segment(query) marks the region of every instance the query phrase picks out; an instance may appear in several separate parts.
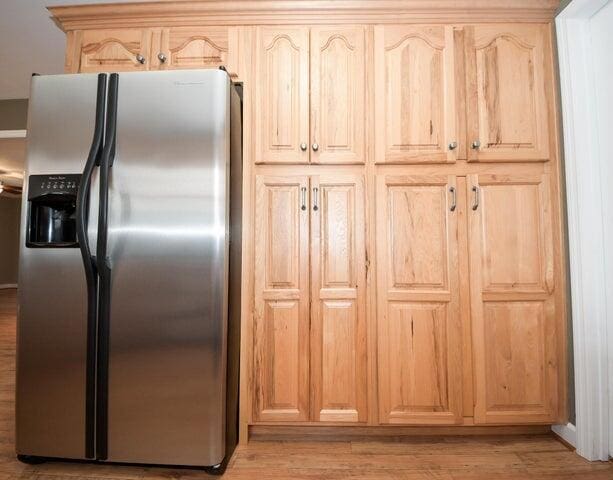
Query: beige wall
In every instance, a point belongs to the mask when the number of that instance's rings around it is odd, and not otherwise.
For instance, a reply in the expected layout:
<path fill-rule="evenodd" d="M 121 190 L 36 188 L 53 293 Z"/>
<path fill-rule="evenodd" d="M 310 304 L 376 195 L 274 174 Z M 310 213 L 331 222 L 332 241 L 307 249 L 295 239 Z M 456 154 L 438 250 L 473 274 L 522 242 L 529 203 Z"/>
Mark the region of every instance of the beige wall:
<path fill-rule="evenodd" d="M 14 198 L 0 197 L 0 285 L 17 283 L 19 241 L 20 210 L 21 198 Z"/>
<path fill-rule="evenodd" d="M 17 99 L 13 100 L 0 100 L 0 130 L 15 130 L 26 129 L 27 123 L 27 119 L 28 99 Z"/>

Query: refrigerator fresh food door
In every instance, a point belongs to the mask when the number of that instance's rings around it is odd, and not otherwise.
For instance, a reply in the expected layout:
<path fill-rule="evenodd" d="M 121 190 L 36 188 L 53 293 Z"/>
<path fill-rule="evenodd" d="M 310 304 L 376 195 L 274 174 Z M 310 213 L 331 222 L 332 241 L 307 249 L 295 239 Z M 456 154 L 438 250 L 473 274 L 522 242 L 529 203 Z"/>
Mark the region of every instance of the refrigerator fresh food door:
<path fill-rule="evenodd" d="M 58 189 L 73 188 L 72 181 L 83 172 L 94 134 L 98 78 L 93 74 L 86 75 L 33 76 L 28 117 L 28 145 L 22 207 L 19 276 L 19 306 L 17 332 L 16 416 L 16 451 L 21 455 L 86 458 L 87 290 L 83 261 L 79 247 L 72 244 L 72 248 L 26 247 L 30 198 L 43 193 L 41 189 L 55 190 L 54 197 L 67 198 Z M 64 204 L 53 215 L 62 215 L 74 222 L 75 205 Z M 93 431 L 90 431 L 90 451 L 93 451 Z M 90 205 L 90 218 L 94 215 L 95 205 Z M 37 191 L 29 191 L 30 182 Z"/>
<path fill-rule="evenodd" d="M 110 171 L 108 213 L 108 262 L 111 271 L 108 372 L 108 461 L 206 466 L 220 463 L 224 458 L 228 247 L 228 197 L 230 120 L 229 115 L 230 82 L 226 73 L 218 70 L 140 72 L 119 74 L 115 156 Z"/>

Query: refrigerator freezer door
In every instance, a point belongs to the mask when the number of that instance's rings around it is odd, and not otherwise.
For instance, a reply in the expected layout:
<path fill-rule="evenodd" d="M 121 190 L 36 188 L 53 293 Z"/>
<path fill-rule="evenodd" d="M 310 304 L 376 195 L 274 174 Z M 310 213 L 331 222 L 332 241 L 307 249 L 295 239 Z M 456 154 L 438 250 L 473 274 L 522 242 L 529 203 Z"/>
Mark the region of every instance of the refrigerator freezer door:
<path fill-rule="evenodd" d="M 110 174 L 108 249 L 112 280 L 111 293 L 108 397 L 108 461 L 190 465 L 215 465 L 224 458 L 228 232 L 229 121 L 229 79 L 224 71 L 211 70 L 119 74 L 116 156 Z"/>
<path fill-rule="evenodd" d="M 92 141 L 95 116 L 97 75 L 58 75 L 56 76 L 33 77 L 28 118 L 28 144 L 22 210 L 20 256 L 16 397 L 16 448 L 18 454 L 78 458 L 85 458 L 86 326 L 87 301 L 84 271 L 79 248 L 25 248 L 28 207 L 28 176 L 38 174 L 78 174 L 82 172 Z"/>

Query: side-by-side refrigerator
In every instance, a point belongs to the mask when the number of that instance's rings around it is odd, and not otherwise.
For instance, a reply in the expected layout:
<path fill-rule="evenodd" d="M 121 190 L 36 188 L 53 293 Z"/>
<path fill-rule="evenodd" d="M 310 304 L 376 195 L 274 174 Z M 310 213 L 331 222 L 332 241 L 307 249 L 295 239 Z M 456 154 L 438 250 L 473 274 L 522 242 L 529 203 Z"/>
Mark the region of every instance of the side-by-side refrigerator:
<path fill-rule="evenodd" d="M 21 228 L 16 398 L 16 450 L 23 461 L 50 457 L 136 463 L 201 466 L 222 466 L 236 444 L 237 422 L 239 318 L 240 298 L 241 115 L 240 89 L 222 69 L 177 71 L 36 76 L 32 79 L 28 124 L 28 141 Z"/>

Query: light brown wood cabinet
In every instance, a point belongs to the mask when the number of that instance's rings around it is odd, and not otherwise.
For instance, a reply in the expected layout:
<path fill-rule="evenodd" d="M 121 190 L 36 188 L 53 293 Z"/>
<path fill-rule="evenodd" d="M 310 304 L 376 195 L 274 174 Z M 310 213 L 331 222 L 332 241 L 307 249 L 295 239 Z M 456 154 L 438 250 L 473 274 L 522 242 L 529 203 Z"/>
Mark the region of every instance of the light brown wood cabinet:
<path fill-rule="evenodd" d="M 257 421 L 303 421 L 364 422 L 366 418 L 366 365 L 364 197 L 363 179 L 359 176 L 330 174 L 314 176 L 256 177 L 256 240 L 254 339 L 255 386 L 254 410 Z"/>
<path fill-rule="evenodd" d="M 320 27 L 258 27 L 256 44 L 255 103 L 255 163 L 361 164 L 365 162 L 365 43 L 365 32 L 362 26 Z"/>
<path fill-rule="evenodd" d="M 185 2 L 59 7 L 50 9 L 68 33 L 66 67 L 69 72 L 132 71 L 226 66 L 244 86 L 244 166 L 241 391 L 241 440 L 246 441 L 250 428 L 285 425 L 369 426 L 471 426 L 549 424 L 566 420 L 566 286 L 562 221 L 559 140 L 551 24 L 558 0 L 438 0 L 428 7 L 420 0 L 351 0 L 337 4 L 296 0 L 249 1 L 196 0 Z"/>
<path fill-rule="evenodd" d="M 377 180 L 376 205 L 377 209 L 377 257 L 378 271 L 377 310 L 379 422 L 386 423 L 429 424 L 449 424 L 460 423 L 462 419 L 462 360 L 461 327 L 459 315 L 459 297 L 456 181 L 454 176 L 378 175 Z"/>

